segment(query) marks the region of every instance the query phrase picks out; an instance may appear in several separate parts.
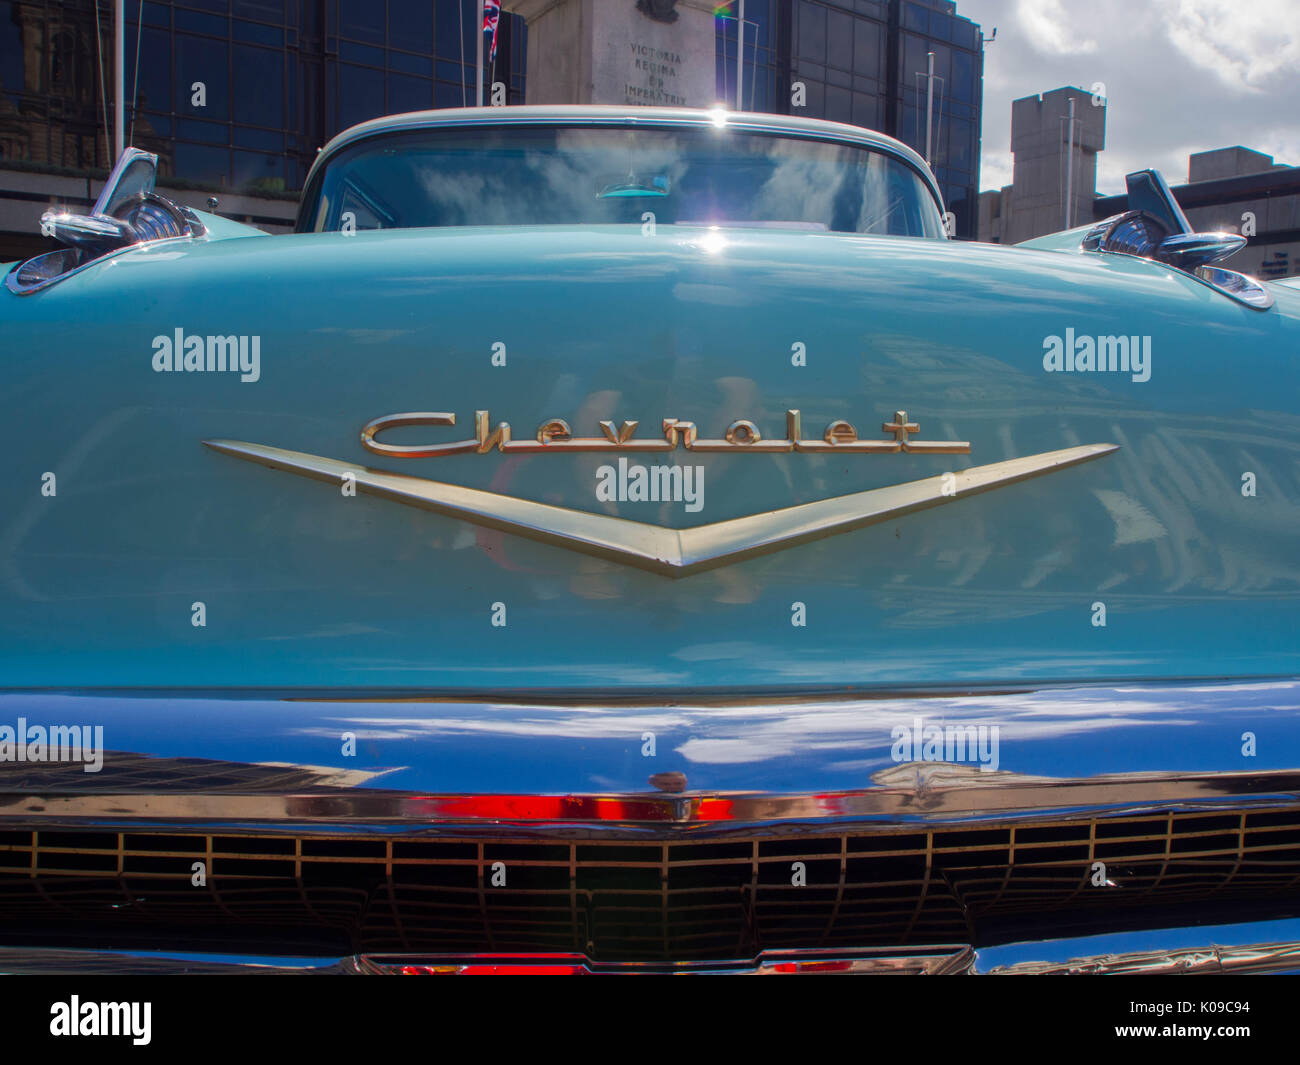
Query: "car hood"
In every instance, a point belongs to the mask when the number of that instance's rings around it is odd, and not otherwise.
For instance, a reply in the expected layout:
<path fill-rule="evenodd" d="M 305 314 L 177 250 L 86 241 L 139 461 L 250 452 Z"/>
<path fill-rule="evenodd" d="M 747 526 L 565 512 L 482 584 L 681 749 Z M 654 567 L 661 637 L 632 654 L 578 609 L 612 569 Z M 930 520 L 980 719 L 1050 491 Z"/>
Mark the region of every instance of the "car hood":
<path fill-rule="evenodd" d="M 0 668 L 12 683 L 467 689 L 829 688 L 1288 673 L 1294 648 L 1264 633 L 1289 631 L 1300 580 L 1294 549 L 1300 294 L 1281 287 L 1271 311 L 1249 309 L 1174 270 L 1134 259 L 949 242 L 737 228 L 539 227 L 234 238 L 132 251 L 28 298 L 4 294 L 13 405 L 0 436 L 29 476 L 57 473 L 58 496 L 27 499 L 1 520 Z M 604 449 L 605 431 L 665 443 L 664 420 L 693 424 L 704 441 L 749 421 L 768 442 L 790 439 L 789 411 L 799 411 L 801 438 L 816 443 L 836 421 L 887 449 L 868 453 L 734 448 L 660 451 Z M 257 374 L 158 369 L 158 351 L 194 337 L 257 340 Z M 1081 338 L 1123 337 L 1150 353 L 1143 372 L 1055 372 L 1050 347 Z M 476 411 L 486 411 L 485 448 L 413 458 L 366 448 L 362 428 L 396 414 L 425 414 L 424 425 L 381 430 L 376 440 L 405 446 L 476 440 Z M 635 466 L 699 470 L 702 500 L 637 498 Z M 501 422 L 522 443 L 559 421 L 598 448 L 499 450 Z M 670 554 L 699 544 L 737 553 L 684 572 Z M 665 566 L 638 564 L 630 543 Z"/>

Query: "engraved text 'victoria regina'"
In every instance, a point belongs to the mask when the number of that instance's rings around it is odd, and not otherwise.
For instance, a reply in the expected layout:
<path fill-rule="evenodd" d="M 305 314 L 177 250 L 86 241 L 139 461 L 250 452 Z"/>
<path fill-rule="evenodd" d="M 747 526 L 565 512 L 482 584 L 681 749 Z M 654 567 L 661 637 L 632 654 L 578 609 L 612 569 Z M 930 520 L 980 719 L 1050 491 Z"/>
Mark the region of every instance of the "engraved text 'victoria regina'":
<path fill-rule="evenodd" d="M 436 444 L 399 445 L 381 442 L 377 437 L 386 430 L 424 426 L 455 426 L 454 412 L 413 412 L 388 415 L 369 422 L 361 431 L 361 443 L 370 452 L 391 457 L 419 458 L 497 450 L 512 453 L 573 452 L 669 452 L 681 446 L 690 451 L 707 453 L 728 452 L 785 453 L 792 452 L 889 454 L 893 453 L 970 454 L 971 448 L 967 441 L 920 441 L 911 438 L 920 426 L 908 420 L 906 411 L 896 411 L 893 421 L 883 423 L 881 429 L 893 437 L 887 440 L 862 440 L 853 424 L 841 419 L 827 424 L 821 439 L 803 439 L 800 410 L 786 411 L 786 437 L 779 439 L 765 439 L 754 422 L 740 418 L 729 425 L 722 439 L 700 439 L 695 423 L 666 417 L 662 421 L 663 439 L 634 437 L 639 421 L 599 421 L 602 437 L 574 437 L 565 419 L 549 419 L 539 426 L 535 439 L 514 440 L 508 422 L 499 422 L 493 429 L 488 410 L 475 411 L 475 435 L 472 439 Z"/>

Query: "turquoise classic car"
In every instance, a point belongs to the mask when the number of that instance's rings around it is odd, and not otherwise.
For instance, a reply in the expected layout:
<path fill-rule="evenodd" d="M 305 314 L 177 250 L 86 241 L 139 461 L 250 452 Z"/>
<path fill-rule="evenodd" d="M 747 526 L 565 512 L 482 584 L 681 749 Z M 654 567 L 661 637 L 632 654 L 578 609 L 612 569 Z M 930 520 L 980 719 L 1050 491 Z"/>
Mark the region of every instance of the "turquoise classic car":
<path fill-rule="evenodd" d="M 8 487 L 0 534 L 0 969 L 291 969 L 497 971 L 505 964 L 577 971 L 1259 971 L 1300 966 L 1300 551 L 1300 290 L 1243 276 L 1224 264 L 1242 237 L 1194 233 L 1157 172 L 1131 174 L 1125 214 L 1013 248 L 951 241 L 937 182 L 915 152 L 883 135 L 827 122 L 719 111 L 514 107 L 403 114 L 350 128 L 323 149 L 307 180 L 294 234 L 273 236 L 156 194 L 154 157 L 129 148 L 89 216 L 50 210 L 43 223 L 62 248 L 6 268 L 0 310 L 6 378 L 0 433 Z"/>

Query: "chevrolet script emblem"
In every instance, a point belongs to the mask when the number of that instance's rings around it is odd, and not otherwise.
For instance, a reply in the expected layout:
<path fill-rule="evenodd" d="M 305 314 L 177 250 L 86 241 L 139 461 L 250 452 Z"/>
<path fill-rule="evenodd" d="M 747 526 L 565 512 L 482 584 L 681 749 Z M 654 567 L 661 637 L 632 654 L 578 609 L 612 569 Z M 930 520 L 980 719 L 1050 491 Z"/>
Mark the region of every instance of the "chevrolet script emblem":
<path fill-rule="evenodd" d="M 555 417 L 540 424 L 533 439 L 514 440 L 510 423 L 502 421 L 493 430 L 488 410 L 475 411 L 475 437 L 464 440 L 423 445 L 395 445 L 378 441 L 378 434 L 389 429 L 430 426 L 455 426 L 454 412 L 417 412 L 393 414 L 370 421 L 361 431 L 362 446 L 374 453 L 393 458 L 420 458 L 469 453 L 484 454 L 493 449 L 510 454 L 529 454 L 575 452 L 668 452 L 678 448 L 705 453 L 780 453 L 895 454 L 899 453 L 970 454 L 970 444 L 965 441 L 929 441 L 913 439 L 920 426 L 909 420 L 906 411 L 896 411 L 893 420 L 880 426 L 892 439 L 884 440 L 860 439 L 855 425 L 840 418 L 827 424 L 820 439 L 803 438 L 801 411 L 789 408 L 786 413 L 786 437 L 778 439 L 766 439 L 753 421 L 744 418 L 731 422 L 721 439 L 701 439 L 695 423 L 674 418 L 661 419 L 662 438 L 636 437 L 639 421 L 600 421 L 601 437 L 574 437 L 567 421 Z"/>
<path fill-rule="evenodd" d="M 335 484 L 352 478 L 358 491 L 535 540 L 641 568 L 663 576 L 681 577 L 900 517 L 1095 459 L 1119 449 L 1114 444 L 1091 444 L 1053 451 L 686 529 L 674 529 L 351 464 L 320 456 L 241 441 L 207 440 L 206 447 L 275 469 Z M 575 439 L 559 418 L 542 424 L 534 441 L 512 442 L 507 422 L 490 431 L 487 412 L 480 411 L 473 440 L 418 446 L 380 444 L 374 436 L 384 429 L 413 425 L 454 425 L 454 414 L 397 414 L 371 422 L 363 429 L 362 442 L 373 452 L 404 457 L 486 451 L 590 451 L 671 450 L 680 445 L 695 451 L 797 451 L 865 453 L 969 453 L 969 443 L 913 441 L 909 435 L 918 429 L 901 410 L 885 428 L 895 439 L 862 442 L 848 423 L 832 422 L 819 442 L 801 440 L 798 411 L 788 411 L 786 439 L 765 442 L 751 422 L 734 422 L 722 440 L 699 440 L 693 424 L 664 418 L 664 440 L 635 439 L 636 422 L 601 423 L 602 437 Z"/>

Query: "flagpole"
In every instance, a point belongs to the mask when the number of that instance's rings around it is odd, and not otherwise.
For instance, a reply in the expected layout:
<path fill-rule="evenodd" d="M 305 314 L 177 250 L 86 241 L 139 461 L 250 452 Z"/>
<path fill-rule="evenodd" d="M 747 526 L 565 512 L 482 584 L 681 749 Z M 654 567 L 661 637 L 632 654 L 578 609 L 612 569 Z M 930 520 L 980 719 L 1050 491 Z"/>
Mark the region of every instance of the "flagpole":
<path fill-rule="evenodd" d="M 927 166 L 932 166 L 932 137 L 933 115 L 933 90 L 935 77 L 934 73 L 935 53 L 932 51 L 927 53 L 927 94 L 926 98 L 927 106 L 925 152 L 925 161 Z"/>
<path fill-rule="evenodd" d="M 124 14 L 125 0 L 116 0 L 115 5 L 114 58 L 114 158 L 110 162 L 110 170 L 114 162 L 122 156 L 124 149 L 124 97 L 124 28 L 125 18 Z"/>
<path fill-rule="evenodd" d="M 736 108 L 739 112 L 744 110 L 743 80 L 743 57 L 744 49 L 743 45 L 745 18 L 745 0 L 739 0 L 738 21 L 737 70 L 737 93 Z"/>
<path fill-rule="evenodd" d="M 476 106 L 482 107 L 484 102 L 484 25 L 485 5 L 483 0 L 479 0 L 476 4 L 477 11 L 476 22 L 476 37 L 477 41 L 476 58 Z"/>

